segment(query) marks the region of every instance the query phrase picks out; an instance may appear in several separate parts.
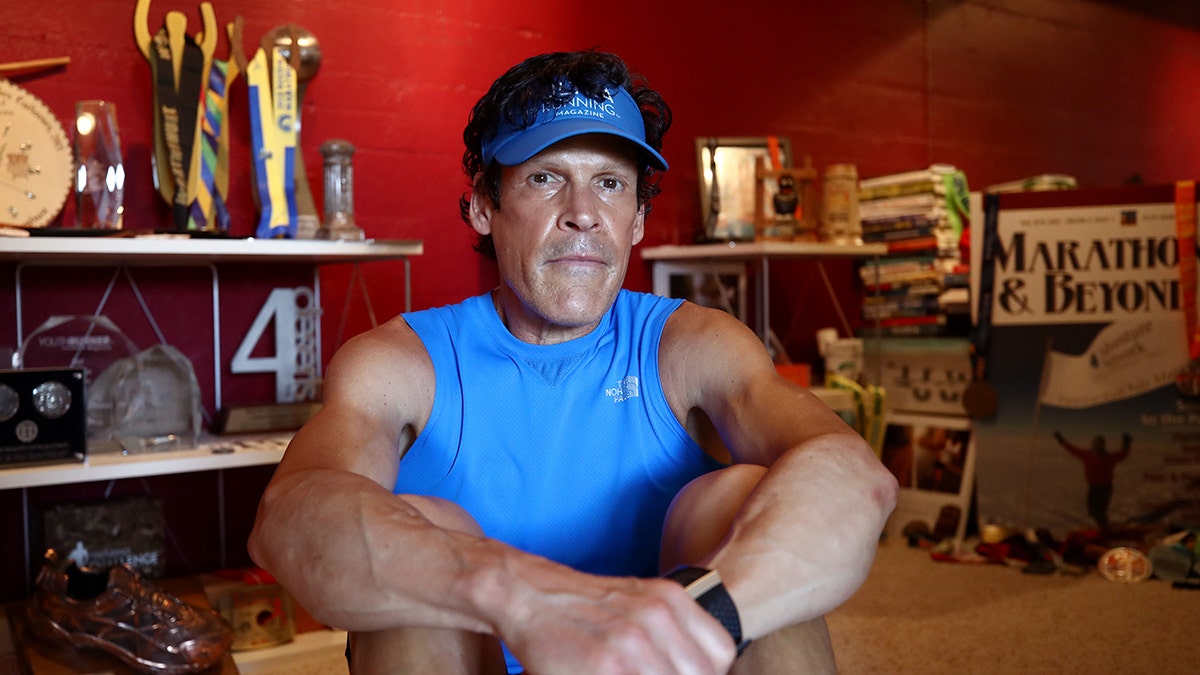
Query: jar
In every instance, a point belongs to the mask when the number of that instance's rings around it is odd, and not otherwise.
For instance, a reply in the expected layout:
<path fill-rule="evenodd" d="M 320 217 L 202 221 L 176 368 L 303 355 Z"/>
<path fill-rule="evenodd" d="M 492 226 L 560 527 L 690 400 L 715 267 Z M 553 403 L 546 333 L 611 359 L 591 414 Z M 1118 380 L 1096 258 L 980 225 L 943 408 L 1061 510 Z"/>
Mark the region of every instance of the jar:
<path fill-rule="evenodd" d="M 840 244 L 862 244 L 862 231 L 858 205 L 858 181 L 856 165 L 851 164 L 833 164 L 825 170 L 820 237 L 822 241 Z"/>
<path fill-rule="evenodd" d="M 356 149 L 352 143 L 341 139 L 331 139 L 320 145 L 320 151 L 324 158 L 324 210 L 325 220 L 318 232 L 318 239 L 349 240 L 364 240 L 364 233 L 356 224 L 354 214 L 353 181 L 353 170 L 352 157 Z"/>

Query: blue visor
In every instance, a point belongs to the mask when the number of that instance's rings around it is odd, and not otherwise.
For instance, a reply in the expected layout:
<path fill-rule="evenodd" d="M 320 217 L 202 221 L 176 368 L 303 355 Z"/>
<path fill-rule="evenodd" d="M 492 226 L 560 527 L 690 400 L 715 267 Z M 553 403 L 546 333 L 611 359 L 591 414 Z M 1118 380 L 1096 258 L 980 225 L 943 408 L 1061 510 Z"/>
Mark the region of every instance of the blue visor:
<path fill-rule="evenodd" d="M 556 108 L 544 107 L 531 125 L 521 128 L 502 120 L 496 135 L 483 143 L 482 156 L 485 165 L 495 161 L 505 166 L 519 165 L 555 143 L 571 137 L 587 134 L 607 134 L 630 140 L 645 153 L 650 164 L 663 172 L 669 167 L 660 153 L 646 143 L 644 122 L 641 113 L 629 92 L 619 86 L 614 93 L 610 92 L 607 99 L 599 102 L 578 92 L 563 105 Z"/>

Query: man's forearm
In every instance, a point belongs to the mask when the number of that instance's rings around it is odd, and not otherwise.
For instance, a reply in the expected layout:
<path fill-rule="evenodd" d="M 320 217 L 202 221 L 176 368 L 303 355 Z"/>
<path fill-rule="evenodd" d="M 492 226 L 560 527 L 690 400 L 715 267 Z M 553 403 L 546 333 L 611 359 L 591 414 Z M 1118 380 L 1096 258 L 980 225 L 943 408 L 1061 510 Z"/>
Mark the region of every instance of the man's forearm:
<path fill-rule="evenodd" d="M 861 440 L 831 434 L 816 438 L 788 452 L 773 464 L 744 504 L 726 540 L 705 563 L 719 570 L 740 611 L 745 636 L 755 639 L 785 626 L 821 616 L 845 601 L 859 587 L 869 570 L 881 530 L 896 502 L 896 481 Z"/>
<path fill-rule="evenodd" d="M 376 630 L 403 625 L 426 625 L 489 633 L 490 625 L 479 616 L 469 592 L 472 575 L 477 574 L 482 562 L 499 558 L 499 543 L 434 524 L 419 508 L 362 477 L 328 471 L 307 471 L 288 476 L 270 486 L 264 496 L 248 548 L 255 562 L 272 573 L 317 620 L 349 630 Z"/>

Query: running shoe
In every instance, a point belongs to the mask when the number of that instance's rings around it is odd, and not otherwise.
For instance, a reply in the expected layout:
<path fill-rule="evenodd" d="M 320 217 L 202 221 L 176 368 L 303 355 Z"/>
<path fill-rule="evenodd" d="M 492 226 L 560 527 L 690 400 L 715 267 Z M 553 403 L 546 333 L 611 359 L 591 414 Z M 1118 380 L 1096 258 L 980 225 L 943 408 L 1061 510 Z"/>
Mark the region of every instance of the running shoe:
<path fill-rule="evenodd" d="M 233 639 L 232 630 L 216 612 L 191 605 L 148 582 L 127 565 L 116 565 L 106 569 L 80 568 L 73 561 L 64 564 L 51 549 L 40 572 L 27 610 L 31 631 L 36 635 L 80 648 L 93 648 L 105 651 L 133 668 L 149 673 L 170 675 L 196 672 L 218 664 L 229 649 Z"/>

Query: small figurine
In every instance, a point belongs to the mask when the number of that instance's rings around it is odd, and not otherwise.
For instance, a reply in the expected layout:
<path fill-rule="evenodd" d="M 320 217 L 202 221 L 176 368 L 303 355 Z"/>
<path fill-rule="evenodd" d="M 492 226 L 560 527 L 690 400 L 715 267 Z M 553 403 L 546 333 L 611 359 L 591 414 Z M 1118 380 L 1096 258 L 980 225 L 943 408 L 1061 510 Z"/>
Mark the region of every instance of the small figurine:
<path fill-rule="evenodd" d="M 793 220 L 800 199 L 795 188 L 795 178 L 791 175 L 785 173 L 778 178 L 778 190 L 772 198 L 777 219 L 782 220 Z"/>

